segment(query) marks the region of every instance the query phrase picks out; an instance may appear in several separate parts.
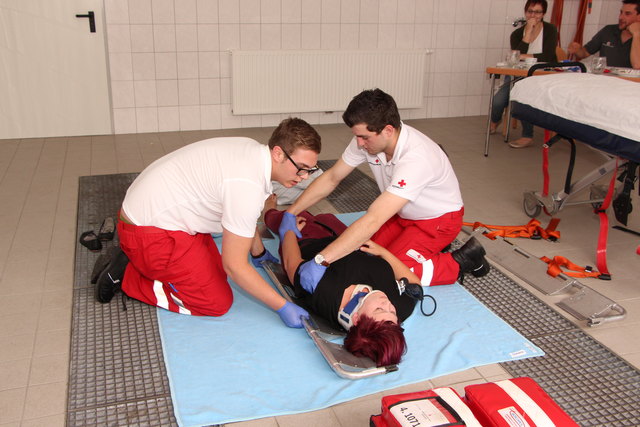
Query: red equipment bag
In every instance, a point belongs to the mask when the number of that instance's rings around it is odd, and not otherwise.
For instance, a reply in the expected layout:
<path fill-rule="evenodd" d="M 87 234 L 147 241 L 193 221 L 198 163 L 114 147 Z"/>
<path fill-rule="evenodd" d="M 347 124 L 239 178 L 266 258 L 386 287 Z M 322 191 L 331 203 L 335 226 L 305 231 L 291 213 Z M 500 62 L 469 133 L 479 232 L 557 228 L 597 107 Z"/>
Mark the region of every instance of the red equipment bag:
<path fill-rule="evenodd" d="M 370 427 L 383 427 L 446 426 L 463 426 L 482 427 L 456 391 L 448 387 L 444 387 L 424 391 L 386 396 L 382 397 L 382 414 L 370 416 Z"/>
<path fill-rule="evenodd" d="M 573 421 L 532 378 L 520 377 L 507 380 L 490 383 L 470 385 L 465 387 L 465 401 L 483 427 L 512 427 L 516 426 L 527 427 L 578 427 L 578 424 Z"/>

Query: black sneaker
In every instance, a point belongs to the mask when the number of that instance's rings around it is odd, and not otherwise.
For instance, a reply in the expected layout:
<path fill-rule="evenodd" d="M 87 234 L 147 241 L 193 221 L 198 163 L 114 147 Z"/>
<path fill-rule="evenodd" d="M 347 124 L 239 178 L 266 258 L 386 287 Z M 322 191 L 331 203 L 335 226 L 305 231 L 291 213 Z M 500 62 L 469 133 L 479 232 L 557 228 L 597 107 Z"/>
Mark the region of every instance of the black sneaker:
<path fill-rule="evenodd" d="M 462 247 L 452 253 L 454 260 L 458 262 L 460 266 L 460 273 L 470 273 L 475 277 L 481 277 L 489 273 L 490 265 L 484 256 L 486 252 L 482 245 L 472 236 Z"/>
<path fill-rule="evenodd" d="M 120 247 L 114 246 L 107 249 L 106 253 L 99 255 L 94 264 L 93 269 L 91 273 L 90 280 L 91 284 L 96 284 L 98 280 L 100 275 L 107 267 L 120 250 Z"/>
<path fill-rule="evenodd" d="M 122 281 L 126 267 L 129 261 L 127 257 L 121 249 L 117 248 L 114 252 L 107 266 L 100 274 L 97 281 L 96 296 L 97 300 L 101 303 L 109 303 L 117 292 L 120 292 Z"/>

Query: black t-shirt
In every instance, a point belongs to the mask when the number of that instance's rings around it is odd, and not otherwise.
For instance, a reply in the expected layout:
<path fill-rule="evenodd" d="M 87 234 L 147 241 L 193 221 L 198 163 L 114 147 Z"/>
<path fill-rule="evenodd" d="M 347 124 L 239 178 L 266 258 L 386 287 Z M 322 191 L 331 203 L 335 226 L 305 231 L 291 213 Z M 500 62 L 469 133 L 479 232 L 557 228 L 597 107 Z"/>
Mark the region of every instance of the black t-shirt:
<path fill-rule="evenodd" d="M 328 268 L 312 294 L 305 293 L 304 301 L 311 310 L 329 322 L 334 328 L 343 329 L 336 319 L 345 289 L 354 284 L 362 284 L 371 286 L 375 290 L 379 290 L 385 293 L 396 309 L 398 318 L 401 323 L 412 314 L 416 301 L 405 295 L 400 295 L 391 266 L 382 258 L 370 255 L 360 251 L 355 251 L 332 263 Z M 303 259 L 307 260 L 312 258 L 331 242 L 333 238 L 314 240 L 300 242 Z M 300 286 L 298 272 L 295 274 L 295 287 Z"/>
<path fill-rule="evenodd" d="M 622 32 L 616 24 L 603 27 L 589 42 L 584 45 L 585 50 L 591 54 L 593 54 L 599 51 L 601 56 L 606 57 L 608 66 L 631 68 L 630 54 L 632 41 L 631 38 L 622 44 L 621 37 Z"/>

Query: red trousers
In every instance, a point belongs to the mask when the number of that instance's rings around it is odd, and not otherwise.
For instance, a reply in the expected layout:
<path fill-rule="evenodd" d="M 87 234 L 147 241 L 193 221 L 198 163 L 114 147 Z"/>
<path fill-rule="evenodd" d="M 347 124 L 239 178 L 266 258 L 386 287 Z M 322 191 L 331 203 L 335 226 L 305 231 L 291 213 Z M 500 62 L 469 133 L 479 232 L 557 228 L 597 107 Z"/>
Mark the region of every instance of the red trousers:
<path fill-rule="evenodd" d="M 233 296 L 222 263 L 221 256 L 210 234 L 191 235 L 180 231 L 168 231 L 153 227 L 131 225 L 119 220 L 117 227 L 121 247 L 129 259 L 122 285 L 123 291 L 129 296 L 151 305 L 157 306 L 175 312 L 186 314 L 208 316 L 221 316 L 229 310 L 233 301 Z"/>
<path fill-rule="evenodd" d="M 459 265 L 449 253 L 440 252 L 456 238 L 461 229 L 464 210 L 464 207 L 459 211 L 445 214 L 437 218 L 425 220 L 407 220 L 394 215 L 372 236 L 372 240 L 387 249 L 416 273 L 419 277 L 423 277 L 423 266 L 421 261 L 410 256 L 412 250 L 416 251 L 426 260 L 431 260 L 433 264 L 433 273 L 431 278 L 430 285 L 439 285 L 456 283 L 459 273 Z"/>

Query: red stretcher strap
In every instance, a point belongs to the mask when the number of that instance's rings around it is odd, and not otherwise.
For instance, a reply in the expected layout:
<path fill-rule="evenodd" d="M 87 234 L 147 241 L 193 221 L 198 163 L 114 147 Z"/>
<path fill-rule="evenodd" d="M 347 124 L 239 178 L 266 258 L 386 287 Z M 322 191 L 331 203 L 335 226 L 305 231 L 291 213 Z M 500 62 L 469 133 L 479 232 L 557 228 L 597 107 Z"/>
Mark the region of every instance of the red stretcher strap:
<path fill-rule="evenodd" d="M 596 264 L 599 271 L 603 274 L 609 275 L 606 258 L 607 243 L 608 237 L 608 224 L 609 226 L 608 218 L 606 211 L 610 205 L 614 190 L 616 177 L 616 173 L 618 166 L 618 159 L 616 159 L 616 165 L 610 181 L 608 190 L 602 205 L 593 211 L 598 214 L 600 221 L 600 228 L 596 253 Z"/>
<path fill-rule="evenodd" d="M 512 226 L 489 225 L 479 222 L 463 222 L 463 225 L 467 226 L 471 226 L 474 230 L 480 227 L 483 227 L 493 231 L 484 234 L 485 236 L 493 240 L 496 236 L 507 237 L 519 237 L 535 239 L 543 239 L 555 241 L 560 238 L 560 232 L 556 230 L 558 224 L 560 219 L 552 217 L 547 228 L 542 228 L 539 220 L 531 219 L 526 225 Z"/>
<path fill-rule="evenodd" d="M 572 262 L 565 257 L 561 256 L 554 256 L 553 259 L 543 256 L 540 259 L 548 264 L 547 272 L 551 277 L 556 277 L 561 273 L 571 277 L 580 278 L 598 278 L 604 280 L 610 280 L 610 275 L 595 271 L 590 266 L 582 267 Z"/>
<path fill-rule="evenodd" d="M 542 194 L 545 198 L 549 192 L 549 182 L 550 182 L 548 169 L 549 163 L 549 147 L 547 143 L 549 139 L 549 131 L 545 129 L 544 136 L 544 141 L 542 155 L 543 153 L 542 165 L 543 181 L 543 185 Z"/>

